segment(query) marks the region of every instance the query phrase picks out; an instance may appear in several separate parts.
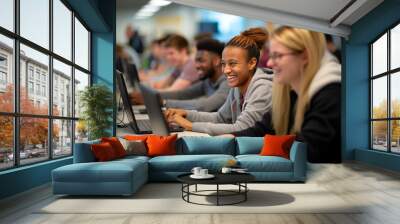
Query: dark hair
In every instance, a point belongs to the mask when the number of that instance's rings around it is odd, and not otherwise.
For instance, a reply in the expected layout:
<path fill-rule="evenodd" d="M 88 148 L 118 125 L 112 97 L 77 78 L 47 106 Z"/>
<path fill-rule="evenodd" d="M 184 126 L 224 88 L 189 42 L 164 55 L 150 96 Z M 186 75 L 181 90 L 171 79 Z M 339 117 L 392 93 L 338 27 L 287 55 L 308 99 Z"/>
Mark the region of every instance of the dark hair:
<path fill-rule="evenodd" d="M 333 42 L 333 38 L 332 35 L 326 34 L 324 34 L 325 38 L 327 43 L 332 43 Z"/>
<path fill-rule="evenodd" d="M 268 33 L 264 28 L 256 27 L 255 28 L 251 28 L 246 30 L 241 33 L 241 35 L 247 36 L 253 39 L 257 45 L 259 49 L 259 50 L 263 49 L 265 42 L 268 41 L 269 37 Z"/>
<path fill-rule="evenodd" d="M 179 50 L 186 49 L 189 53 L 189 44 L 186 38 L 182 36 L 177 34 L 173 34 L 165 41 L 164 46 L 166 47 L 170 47 L 175 48 Z"/>
<path fill-rule="evenodd" d="M 199 41 L 198 41 L 196 45 L 196 49 L 199 51 L 199 50 L 203 50 L 215 53 L 220 56 L 222 55 L 222 52 L 225 46 L 224 43 L 214 39 L 203 39 Z"/>
<path fill-rule="evenodd" d="M 165 43 L 165 41 L 173 34 L 168 34 L 170 33 L 166 34 L 158 39 L 156 39 L 157 41 L 160 45 Z"/>
<path fill-rule="evenodd" d="M 196 42 L 206 39 L 212 39 L 212 35 L 213 37 L 212 33 L 208 32 L 201 32 L 203 33 L 199 33 L 195 35 L 193 39 L 194 39 L 195 43 Z"/>
<path fill-rule="evenodd" d="M 235 36 L 225 45 L 225 49 L 227 47 L 238 47 L 246 50 L 248 59 L 249 60 L 254 57 L 255 58 L 256 58 L 258 64 L 260 54 L 260 50 L 257 45 L 255 41 L 251 37 L 241 34 L 236 36 Z"/>

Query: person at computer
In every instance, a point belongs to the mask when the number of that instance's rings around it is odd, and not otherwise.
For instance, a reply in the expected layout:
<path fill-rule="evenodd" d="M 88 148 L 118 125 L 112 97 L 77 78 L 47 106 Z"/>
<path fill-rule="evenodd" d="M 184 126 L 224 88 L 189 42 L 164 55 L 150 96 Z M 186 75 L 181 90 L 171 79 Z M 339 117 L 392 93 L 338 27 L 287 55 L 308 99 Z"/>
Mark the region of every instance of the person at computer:
<path fill-rule="evenodd" d="M 140 82 L 146 84 L 151 85 L 156 82 L 163 79 L 169 75 L 174 71 L 173 66 L 169 65 L 166 59 L 166 50 L 164 45 L 166 41 L 172 34 L 165 34 L 160 38 L 153 40 L 150 47 L 150 55 L 148 59 L 148 68 L 145 67 L 138 71 L 139 75 Z"/>
<path fill-rule="evenodd" d="M 272 99 L 272 111 L 264 116 L 263 120 L 248 129 L 232 133 L 236 136 L 261 136 L 274 133 L 278 135 L 296 134 L 298 139 L 304 141 L 307 145 L 308 162 L 322 162 L 337 163 L 341 161 L 341 123 L 340 119 L 341 91 L 341 67 L 336 58 L 327 50 L 325 39 L 323 34 L 308 30 L 283 26 L 274 31 L 271 36 L 270 45 L 270 57 L 267 65 L 275 71 Z"/>
<path fill-rule="evenodd" d="M 227 78 L 228 84 L 231 88 L 225 102 L 217 112 L 201 112 L 189 110 L 175 109 L 169 109 L 164 113 L 169 122 L 178 124 L 186 130 L 197 132 L 207 133 L 211 135 L 219 135 L 244 130 L 255 125 L 256 121 L 261 121 L 263 115 L 271 110 L 272 84 L 272 74 L 268 74 L 263 70 L 257 67 L 261 48 L 268 37 L 267 32 L 260 29 L 243 31 L 241 34 L 234 37 L 226 44 L 222 54 L 222 71 Z"/>
<path fill-rule="evenodd" d="M 163 100 L 163 104 L 168 108 L 177 108 L 186 109 L 209 112 L 216 111 L 222 106 L 226 99 L 230 89 L 227 83 L 226 78 L 222 73 L 221 60 L 222 52 L 224 48 L 224 44 L 214 39 L 205 39 L 197 42 L 195 60 L 196 69 L 200 76 L 205 78 L 186 89 L 175 91 L 164 91 L 160 93 Z M 143 97 L 139 92 L 131 93 L 131 100 L 136 104 L 143 104 Z"/>
<path fill-rule="evenodd" d="M 182 36 L 177 34 L 173 34 L 165 41 L 164 45 L 166 53 L 166 59 L 169 65 L 173 66 L 175 70 L 170 75 L 163 79 L 159 81 L 152 84 L 152 87 L 160 90 L 161 91 L 172 91 L 185 89 L 200 80 L 200 77 L 196 70 L 194 60 L 190 56 L 189 44 L 187 40 Z"/>

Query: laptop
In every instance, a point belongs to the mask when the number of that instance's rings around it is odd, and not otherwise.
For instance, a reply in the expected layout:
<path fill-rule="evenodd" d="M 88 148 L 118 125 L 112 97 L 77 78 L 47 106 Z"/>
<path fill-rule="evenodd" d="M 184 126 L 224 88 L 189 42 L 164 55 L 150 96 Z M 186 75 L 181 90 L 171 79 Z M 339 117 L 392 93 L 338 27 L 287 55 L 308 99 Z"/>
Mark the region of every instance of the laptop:
<path fill-rule="evenodd" d="M 177 126 L 169 126 L 164 116 L 162 109 L 160 94 L 155 90 L 141 84 L 139 85 L 141 92 L 142 92 L 145 104 L 148 111 L 148 115 L 150 119 L 151 126 L 154 134 L 161 135 L 165 136 L 170 134 L 170 132 L 180 132 L 185 130 L 181 127 Z"/>
<path fill-rule="evenodd" d="M 135 116 L 133 112 L 131 103 L 130 102 L 128 93 L 123 75 L 120 71 L 116 70 L 116 75 L 117 85 L 120 92 L 120 95 L 122 99 L 123 107 L 125 113 L 128 117 L 128 121 L 129 121 L 128 125 L 135 133 L 140 134 L 145 134 L 152 133 L 151 125 L 149 120 L 136 120 Z"/>

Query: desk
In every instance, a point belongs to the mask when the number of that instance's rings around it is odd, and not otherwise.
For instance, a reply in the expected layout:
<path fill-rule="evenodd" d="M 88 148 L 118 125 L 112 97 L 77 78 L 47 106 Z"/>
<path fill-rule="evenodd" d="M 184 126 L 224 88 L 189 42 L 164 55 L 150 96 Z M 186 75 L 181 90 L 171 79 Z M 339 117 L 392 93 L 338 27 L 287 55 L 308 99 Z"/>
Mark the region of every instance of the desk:
<path fill-rule="evenodd" d="M 178 138 L 185 136 L 206 136 L 206 137 L 210 136 L 209 134 L 196 132 L 186 131 L 182 131 L 184 132 L 175 132 L 171 134 L 178 134 Z M 125 135 L 136 135 L 130 128 L 126 127 L 127 128 L 117 128 L 117 136 L 121 137 Z"/>
<path fill-rule="evenodd" d="M 186 131 L 182 132 L 174 132 L 173 135 L 174 133 L 178 134 L 178 139 L 179 137 L 188 136 L 210 136 L 209 134 L 196 132 L 189 131 Z M 117 136 L 121 136 L 128 135 L 136 134 L 128 127 L 123 128 L 117 127 Z M 117 121 L 123 121 L 123 123 L 127 124 L 130 122 L 127 115 L 125 114 L 124 116 L 124 111 L 119 111 L 117 114 Z M 135 119 L 138 120 L 148 120 L 149 118 L 150 117 L 146 114 L 141 114 L 135 113 Z M 136 109 L 145 108 L 144 105 L 137 105 L 133 106 L 133 109 Z"/>

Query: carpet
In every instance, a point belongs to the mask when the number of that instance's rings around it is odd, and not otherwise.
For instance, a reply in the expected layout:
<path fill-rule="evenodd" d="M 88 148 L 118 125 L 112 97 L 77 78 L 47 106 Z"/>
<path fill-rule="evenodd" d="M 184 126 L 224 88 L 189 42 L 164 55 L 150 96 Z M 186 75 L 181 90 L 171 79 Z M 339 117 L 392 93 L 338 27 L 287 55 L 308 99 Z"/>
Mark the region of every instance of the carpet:
<path fill-rule="evenodd" d="M 59 196 L 53 201 L 40 208 L 34 213 L 53 213 L 57 214 L 61 213 L 84 214 L 96 214 L 155 213 L 360 213 L 360 209 L 355 205 L 345 201 L 336 195 L 322 187 L 315 184 L 304 184 L 260 183 L 249 184 L 248 201 L 236 205 L 218 206 L 208 206 L 191 204 L 182 200 L 181 195 L 181 185 L 177 183 L 149 183 L 142 187 L 135 195 L 128 197 L 106 197 L 88 196 L 84 197 L 80 196 Z M 191 200 L 202 203 L 215 203 L 215 197 L 200 197 L 194 196 Z M 201 185 L 198 190 L 208 190 L 216 187 L 212 185 Z M 230 200 L 235 200 L 235 197 L 225 197 L 223 202 L 227 203 Z M 235 186 L 223 186 L 226 190 Z"/>

